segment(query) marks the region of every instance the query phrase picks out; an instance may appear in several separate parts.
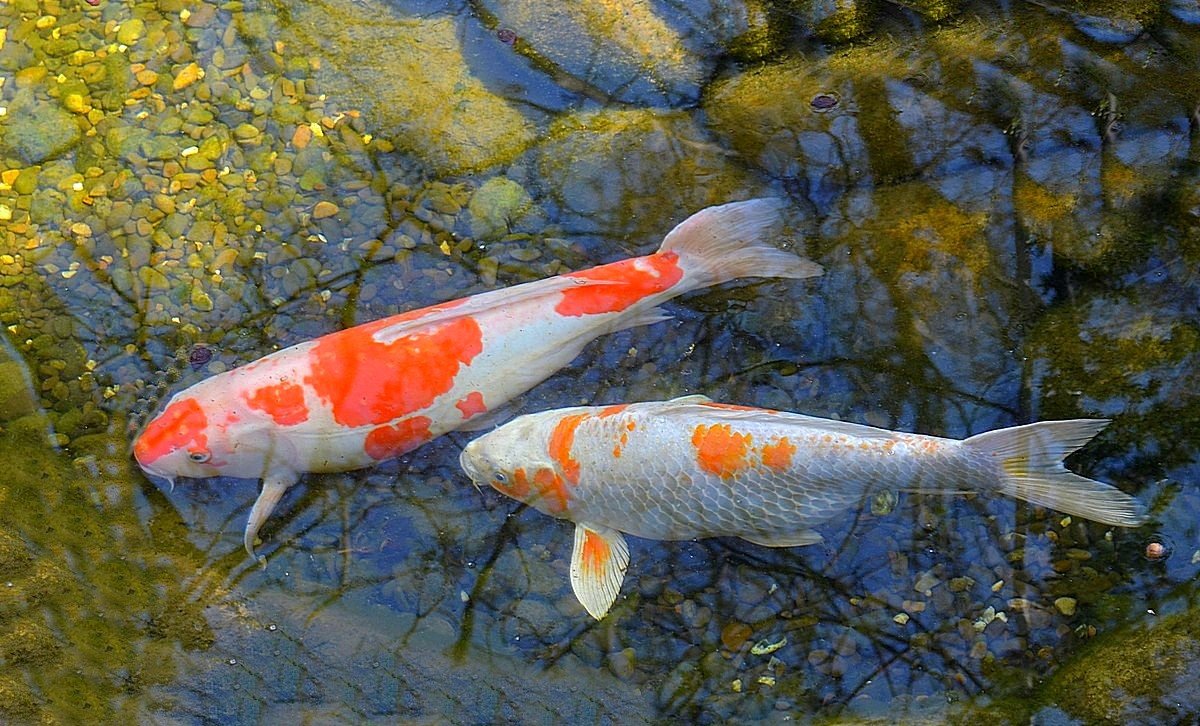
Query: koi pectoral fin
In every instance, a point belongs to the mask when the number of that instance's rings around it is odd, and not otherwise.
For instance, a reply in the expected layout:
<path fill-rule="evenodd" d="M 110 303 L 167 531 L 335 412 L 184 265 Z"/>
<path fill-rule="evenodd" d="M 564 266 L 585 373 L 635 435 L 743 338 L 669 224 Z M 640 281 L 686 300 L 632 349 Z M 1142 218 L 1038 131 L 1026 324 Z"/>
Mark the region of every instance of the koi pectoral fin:
<path fill-rule="evenodd" d="M 580 523 L 576 525 L 570 569 L 570 578 L 573 590 L 577 598 L 592 617 L 599 621 L 605 616 L 618 595 L 629 561 L 629 551 L 623 536 L 619 531 L 606 527 Z"/>
<path fill-rule="evenodd" d="M 456 430 L 468 432 L 481 431 L 493 428 L 516 416 L 517 406 L 508 405 L 506 404 L 473 417 L 458 426 Z"/>
<path fill-rule="evenodd" d="M 243 540 L 245 548 L 251 558 L 257 559 L 254 550 L 254 545 L 259 531 L 276 506 L 282 496 L 298 479 L 297 475 L 290 472 L 286 475 L 277 475 L 269 476 L 263 480 L 262 488 L 250 512 L 246 526 Z"/>

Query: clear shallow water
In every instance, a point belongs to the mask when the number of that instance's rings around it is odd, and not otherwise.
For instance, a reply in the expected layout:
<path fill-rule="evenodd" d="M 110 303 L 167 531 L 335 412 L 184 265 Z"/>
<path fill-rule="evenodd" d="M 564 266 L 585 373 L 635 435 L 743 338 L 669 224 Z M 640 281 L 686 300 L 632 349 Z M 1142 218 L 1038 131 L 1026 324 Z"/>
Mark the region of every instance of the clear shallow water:
<path fill-rule="evenodd" d="M 529 13 L 520 3 L 425 4 L 117 3 L 72 6 L 24 1 L 3 6 L 0 163 L 0 320 L 6 328 L 0 443 L 15 468 L 5 484 L 0 566 L 0 698 L 11 720 L 167 718 L 226 722 L 273 718 L 639 721 L 657 719 L 1026 718 L 1055 709 L 1075 718 L 1170 717 L 1173 702 L 1196 703 L 1186 680 L 1196 553 L 1198 230 L 1196 13 L 1185 4 L 967 6 L 864 7 L 829 17 L 806 4 L 661 3 L 617 21 L 605 2 L 578 16 Z M 566 582 L 571 527 L 469 486 L 454 463 L 467 434 L 453 434 L 373 470 L 305 479 L 266 527 L 267 569 L 252 565 L 239 546 L 254 484 L 218 479 L 162 490 L 139 474 L 126 454 L 132 430 L 166 392 L 297 341 L 397 311 L 650 251 L 673 224 L 704 205 L 757 195 L 783 195 L 794 203 L 792 243 L 828 268 L 819 281 L 735 283 L 672 303 L 673 322 L 607 336 L 522 400 L 519 410 L 705 393 L 715 398 L 954 437 L 1036 419 L 1106 415 L 1114 425 L 1071 462 L 1076 470 L 1117 484 L 1154 507 L 1155 523 L 1121 532 L 1001 500 L 906 495 L 867 504 L 825 528 L 826 546 L 773 551 L 734 540 L 670 543 L 635 540 L 622 599 L 603 623 L 590 621 Z M 1173 547 L 1168 559 L 1148 562 L 1144 546 L 1158 536 Z"/>

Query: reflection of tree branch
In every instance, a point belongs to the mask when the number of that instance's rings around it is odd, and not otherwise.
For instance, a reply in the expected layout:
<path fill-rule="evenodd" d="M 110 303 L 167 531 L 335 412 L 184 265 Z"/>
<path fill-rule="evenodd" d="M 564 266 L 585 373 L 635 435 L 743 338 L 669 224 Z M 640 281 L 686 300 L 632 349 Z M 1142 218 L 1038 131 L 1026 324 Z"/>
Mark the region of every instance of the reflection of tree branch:
<path fill-rule="evenodd" d="M 504 550 L 516 542 L 514 530 L 517 515 L 527 507 L 521 504 L 503 518 L 502 524 L 491 538 L 493 544 L 486 560 L 478 568 L 478 573 L 464 608 L 458 632 L 458 637 L 451 649 L 453 656 L 460 659 L 466 656 L 471 646 L 471 639 L 474 633 L 476 616 L 476 603 L 479 602 L 497 561 Z"/>
<path fill-rule="evenodd" d="M 517 53 L 526 57 L 534 67 L 549 77 L 550 81 L 561 88 L 606 106 L 620 105 L 619 101 L 584 79 L 567 72 L 560 66 L 542 54 L 532 45 L 519 37 L 515 37 L 512 46 Z M 498 31 L 501 27 L 500 19 L 478 0 L 468 0 L 472 13 L 484 27 L 493 32 Z M 632 77 L 628 83 L 632 83 L 637 79 Z"/>

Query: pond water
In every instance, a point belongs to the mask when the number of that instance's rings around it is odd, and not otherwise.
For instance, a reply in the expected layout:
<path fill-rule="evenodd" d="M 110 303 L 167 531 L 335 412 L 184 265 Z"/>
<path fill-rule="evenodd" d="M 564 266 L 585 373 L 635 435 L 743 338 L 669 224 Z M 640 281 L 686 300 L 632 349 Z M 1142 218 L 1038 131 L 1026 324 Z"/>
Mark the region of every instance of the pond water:
<path fill-rule="evenodd" d="M 0 719 L 17 722 L 489 721 L 914 721 L 1167 721 L 1200 708 L 1194 680 L 1200 489 L 1200 8 L 1194 0 L 1016 2 L 756 0 L 542 3 L 527 0 L 395 1 L 8 0 L 0 8 L 0 443 L 6 461 L 0 499 Z M 517 402 L 513 412 L 694 394 L 953 438 L 1040 419 L 1105 416 L 1114 422 L 1070 466 L 1133 494 L 1153 511 L 1151 524 L 1122 531 L 999 498 L 884 493 L 822 528 L 823 545 L 773 550 L 730 539 L 667 543 L 630 538 L 631 566 L 618 602 L 602 622 L 588 618 L 567 584 L 572 527 L 467 482 L 456 461 L 470 434 L 454 433 L 371 470 L 305 477 L 263 529 L 264 568 L 245 557 L 240 535 L 257 483 L 237 480 L 182 481 L 172 490 L 144 478 L 128 454 L 135 431 L 172 391 L 282 347 L 388 314 L 652 251 L 674 224 L 704 206 L 761 195 L 789 200 L 788 246 L 821 262 L 827 275 L 805 282 L 751 279 L 691 294 L 668 304 L 672 320 L 607 336 Z"/>

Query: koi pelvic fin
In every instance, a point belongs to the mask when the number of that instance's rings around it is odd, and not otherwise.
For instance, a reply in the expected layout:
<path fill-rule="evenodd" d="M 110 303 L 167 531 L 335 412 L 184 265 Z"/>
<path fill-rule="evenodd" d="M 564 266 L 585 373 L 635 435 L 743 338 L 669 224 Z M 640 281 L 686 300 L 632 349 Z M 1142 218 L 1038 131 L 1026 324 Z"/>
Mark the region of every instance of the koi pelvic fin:
<path fill-rule="evenodd" d="M 1088 442 L 1109 423 L 1105 419 L 1077 419 L 1043 422 L 991 431 L 973 436 L 963 441 L 964 447 L 989 454 L 996 459 L 1003 476 L 1001 491 L 1010 496 L 1035 504 L 1107 524 L 1129 527 L 1139 526 L 1147 520 L 1145 510 L 1137 500 L 1113 486 L 1075 474 L 1064 467 L 1062 460 Z"/>
<path fill-rule="evenodd" d="M 621 316 L 614 321 L 613 326 L 608 332 L 610 333 L 641 326 L 649 325 L 661 322 L 672 320 L 673 316 L 667 313 L 660 308 L 655 307 L 646 310 L 642 310 L 627 316 Z"/>
<path fill-rule="evenodd" d="M 768 547 L 790 547 L 801 546 L 819 543 L 823 541 L 823 535 L 809 528 L 794 532 L 745 535 L 740 535 L 741 538 L 752 543 Z"/>
<path fill-rule="evenodd" d="M 609 611 L 619 592 L 629 561 L 629 551 L 623 536 L 619 531 L 603 526 L 579 523 L 576 527 L 570 569 L 570 578 L 573 590 L 577 598 L 592 617 L 599 621 Z"/>
<path fill-rule="evenodd" d="M 250 512 L 246 526 L 243 541 L 245 549 L 252 559 L 256 559 L 265 566 L 265 558 L 256 557 L 254 547 L 258 533 L 261 527 L 269 517 L 283 495 L 299 478 L 295 473 L 289 472 L 285 474 L 274 474 L 264 478 L 261 490 Z"/>

